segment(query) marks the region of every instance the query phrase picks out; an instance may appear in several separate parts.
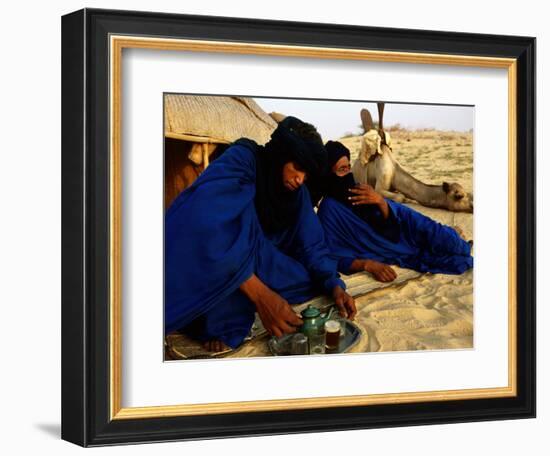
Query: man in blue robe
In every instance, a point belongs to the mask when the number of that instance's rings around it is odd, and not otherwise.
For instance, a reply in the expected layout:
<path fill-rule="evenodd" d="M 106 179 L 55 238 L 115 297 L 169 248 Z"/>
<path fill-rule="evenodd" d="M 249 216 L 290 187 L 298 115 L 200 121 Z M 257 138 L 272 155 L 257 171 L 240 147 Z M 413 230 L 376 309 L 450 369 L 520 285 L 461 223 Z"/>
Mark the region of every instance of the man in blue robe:
<path fill-rule="evenodd" d="M 204 343 L 212 352 L 240 345 L 249 332 L 257 311 L 266 330 L 277 337 L 294 331 L 303 323 L 289 305 L 303 302 L 323 293 L 333 297 L 342 315 L 353 318 L 356 312 L 354 301 L 345 291 L 345 285 L 336 271 L 336 262 L 330 257 L 321 225 L 313 210 L 308 190 L 303 184 L 306 179 L 320 175 L 326 169 L 326 151 L 319 135 L 313 126 L 293 117 L 288 117 L 278 125 L 266 146 L 260 146 L 246 138 L 235 142 L 201 174 L 195 182 L 178 196 L 167 210 L 165 221 L 165 334 L 179 330 Z"/>
<path fill-rule="evenodd" d="M 387 282 L 395 279 L 397 273 L 388 265 L 396 265 L 422 272 L 460 274 L 473 267 L 473 259 L 471 255 L 471 243 L 464 240 L 453 228 L 439 223 L 404 205 L 384 198 L 367 184 L 356 185 L 350 166 L 350 152 L 343 144 L 330 140 L 326 145 L 330 172 L 323 179 L 322 193 L 323 197 L 318 212 L 331 253 L 338 261 L 338 271 L 347 274 L 360 271 L 370 272 L 378 280 Z"/>

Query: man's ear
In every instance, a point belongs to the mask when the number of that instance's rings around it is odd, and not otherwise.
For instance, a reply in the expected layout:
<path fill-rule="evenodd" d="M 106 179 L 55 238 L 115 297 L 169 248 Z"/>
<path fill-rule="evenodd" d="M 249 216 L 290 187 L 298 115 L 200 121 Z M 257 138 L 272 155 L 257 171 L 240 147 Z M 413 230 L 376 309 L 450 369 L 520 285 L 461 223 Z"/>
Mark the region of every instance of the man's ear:
<path fill-rule="evenodd" d="M 445 193 L 449 193 L 450 189 L 450 184 L 446 182 L 443 182 L 442 186 L 443 190 Z"/>

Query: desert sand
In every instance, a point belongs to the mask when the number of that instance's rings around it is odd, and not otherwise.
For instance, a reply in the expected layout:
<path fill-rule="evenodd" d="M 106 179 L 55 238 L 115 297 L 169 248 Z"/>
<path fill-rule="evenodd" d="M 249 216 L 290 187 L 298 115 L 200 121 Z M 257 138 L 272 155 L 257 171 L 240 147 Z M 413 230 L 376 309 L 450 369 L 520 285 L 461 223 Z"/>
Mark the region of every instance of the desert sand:
<path fill-rule="evenodd" d="M 348 285 L 348 291 L 355 296 L 358 310 L 355 322 L 362 332 L 361 340 L 349 352 L 375 352 L 442 349 L 464 349 L 473 347 L 473 270 L 460 275 L 422 274 L 410 270 L 395 268 L 398 274 L 396 281 L 389 285 L 376 282 L 366 272 L 343 277 Z M 400 129 L 389 129 L 393 142 L 393 153 L 402 166 L 414 176 L 427 183 L 458 182 L 469 192 L 473 192 L 473 160 L 472 133 L 429 130 L 412 131 Z M 417 204 L 409 204 L 409 206 L 442 223 L 452 226 L 459 226 L 464 232 L 466 239 L 473 239 L 473 215 L 423 207 Z M 264 334 L 253 338 L 234 351 L 223 355 L 227 357 L 246 357 L 271 356 L 267 346 L 268 335 Z M 171 341 L 177 352 L 185 345 L 187 355 L 201 357 L 201 347 L 183 336 L 179 336 Z M 360 136 L 339 139 L 352 151 L 352 160 L 356 156 L 360 143 Z M 328 304 L 327 300 L 320 300 L 316 304 Z M 296 312 L 304 308 L 296 305 Z"/>

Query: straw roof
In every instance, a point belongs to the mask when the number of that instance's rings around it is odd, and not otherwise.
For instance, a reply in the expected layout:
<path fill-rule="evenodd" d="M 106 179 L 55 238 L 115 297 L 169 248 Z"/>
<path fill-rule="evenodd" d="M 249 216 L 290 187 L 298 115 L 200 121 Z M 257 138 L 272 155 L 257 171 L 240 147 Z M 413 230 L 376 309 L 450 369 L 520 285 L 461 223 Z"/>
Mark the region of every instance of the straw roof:
<path fill-rule="evenodd" d="M 242 137 L 246 137 L 254 140 L 260 144 L 265 144 L 270 138 L 272 132 L 278 124 L 252 99 L 243 97 L 182 95 L 169 94 L 164 97 L 165 105 L 165 137 L 197 142 L 224 143 L 230 143 Z"/>

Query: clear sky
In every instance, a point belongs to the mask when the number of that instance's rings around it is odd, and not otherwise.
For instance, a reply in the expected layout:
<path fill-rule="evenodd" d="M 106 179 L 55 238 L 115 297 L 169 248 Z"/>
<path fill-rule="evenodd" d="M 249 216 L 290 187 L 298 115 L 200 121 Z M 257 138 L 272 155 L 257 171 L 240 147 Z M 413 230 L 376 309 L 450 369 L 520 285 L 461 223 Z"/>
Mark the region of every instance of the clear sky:
<path fill-rule="evenodd" d="M 360 110 L 365 107 L 370 111 L 374 121 L 378 121 L 378 114 L 376 102 L 351 102 L 263 98 L 257 97 L 253 99 L 268 113 L 274 111 L 297 117 L 316 126 L 325 141 L 331 139 L 335 140 L 349 133 L 360 134 Z M 467 131 L 474 128 L 474 107 L 470 106 L 433 105 L 386 103 L 383 122 L 385 127 L 398 124 L 406 128 L 433 128 L 441 130 Z"/>

